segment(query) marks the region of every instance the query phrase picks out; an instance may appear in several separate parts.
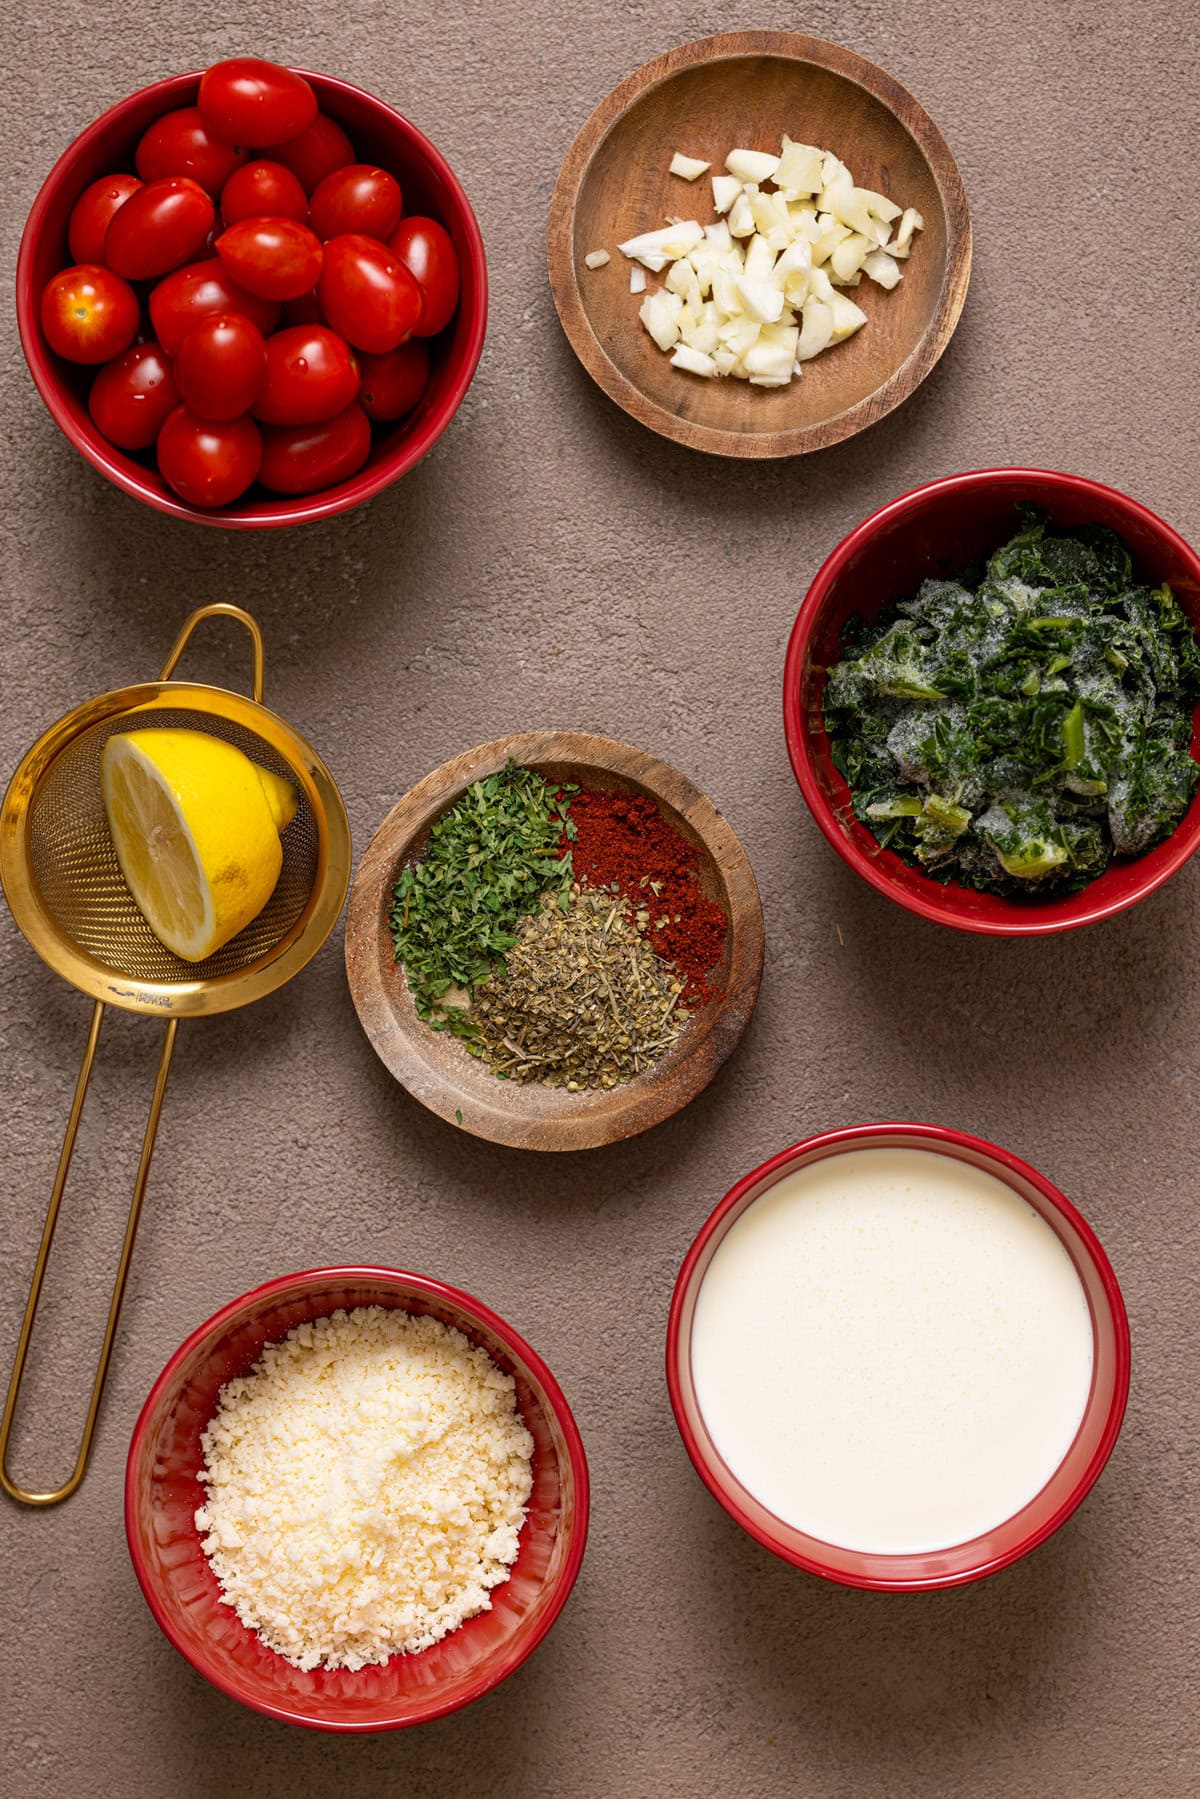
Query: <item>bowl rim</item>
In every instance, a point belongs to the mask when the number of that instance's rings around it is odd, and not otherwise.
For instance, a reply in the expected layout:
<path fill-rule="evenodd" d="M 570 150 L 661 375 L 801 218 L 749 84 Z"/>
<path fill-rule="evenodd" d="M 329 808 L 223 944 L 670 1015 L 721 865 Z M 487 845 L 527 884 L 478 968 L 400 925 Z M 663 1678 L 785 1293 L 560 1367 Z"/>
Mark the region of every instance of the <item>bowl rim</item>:
<path fill-rule="evenodd" d="M 922 104 L 887 70 L 846 46 L 799 31 L 774 29 L 724 32 L 687 41 L 639 66 L 599 102 L 576 133 L 559 170 L 548 211 L 547 246 L 550 287 L 565 336 L 587 374 L 622 410 L 657 434 L 704 453 L 738 459 L 786 458 L 826 448 L 857 434 L 907 401 L 941 359 L 956 329 L 969 289 L 973 249 L 971 214 L 963 182 L 948 141 Z M 693 67 L 750 57 L 770 57 L 822 67 L 872 95 L 907 130 L 928 166 L 946 215 L 947 238 L 940 292 L 927 326 L 910 352 L 872 392 L 832 418 L 782 430 L 744 433 L 696 422 L 648 397 L 611 359 L 594 329 L 582 296 L 574 249 L 575 218 L 580 192 L 595 156 L 618 121 L 645 94 Z"/>
<path fill-rule="evenodd" d="M 72 447 L 115 486 L 161 513 L 193 523 L 235 530 L 275 529 L 332 517 L 368 501 L 411 470 L 437 442 L 458 410 L 475 375 L 482 352 L 488 320 L 488 288 L 486 259 L 481 229 L 466 191 L 443 154 L 413 122 L 378 96 L 339 77 L 285 65 L 313 86 L 320 102 L 330 93 L 387 118 L 455 196 L 467 245 L 469 277 L 476 295 L 458 373 L 437 407 L 397 448 L 394 460 L 374 466 L 314 494 L 255 501 L 245 507 L 197 508 L 166 492 L 159 492 L 125 466 L 130 457 L 113 446 L 85 441 L 59 395 L 58 360 L 43 341 L 32 267 L 47 213 L 65 172 L 103 132 L 152 96 L 162 97 L 164 112 L 186 102 L 186 90 L 197 85 L 205 70 L 190 71 L 151 82 L 118 100 L 77 134 L 51 165 L 36 194 L 21 234 L 15 277 L 18 336 L 31 377 L 49 413 Z"/>
<path fill-rule="evenodd" d="M 374 1264 L 327 1265 L 272 1278 L 231 1300 L 194 1329 L 171 1355 L 149 1392 L 133 1429 L 126 1461 L 123 1511 L 127 1546 L 134 1572 L 153 1617 L 174 1649 L 211 1684 L 239 1705 L 282 1722 L 338 1734 L 367 1734 L 412 1727 L 455 1712 L 502 1683 L 539 1647 L 565 1606 L 577 1578 L 587 1544 L 590 1512 L 589 1470 L 582 1437 L 564 1393 L 545 1362 L 518 1331 L 483 1302 L 454 1285 L 408 1270 Z M 498 1660 L 498 1668 L 471 1682 L 464 1693 L 448 1701 L 430 1703 L 416 1715 L 384 1722 L 316 1719 L 290 1705 L 249 1698 L 225 1679 L 218 1664 L 205 1662 L 179 1641 L 139 1542 L 137 1483 L 145 1445 L 161 1397 L 184 1361 L 260 1301 L 320 1289 L 329 1283 L 404 1286 L 449 1306 L 494 1333 L 530 1371 L 542 1387 L 565 1440 L 576 1493 L 563 1567 L 555 1591 L 526 1643 Z"/>
<path fill-rule="evenodd" d="M 374 831 L 350 883 L 344 936 L 346 976 L 358 1020 L 376 1055 L 410 1096 L 442 1119 L 484 1140 L 535 1153 L 603 1148 L 666 1122 L 703 1092 L 739 1045 L 756 1006 L 764 960 L 764 926 L 761 899 L 749 856 L 729 821 L 702 789 L 673 765 L 633 744 L 591 732 L 543 729 L 493 739 L 460 753 L 427 773 L 392 807 Z M 390 982 L 380 972 L 380 950 L 386 930 L 379 909 L 414 841 L 476 781 L 502 768 L 510 756 L 523 766 L 570 766 L 602 772 L 649 793 L 661 810 L 677 813 L 689 825 L 722 875 L 729 901 L 729 980 L 712 1004 L 695 1015 L 694 1028 L 658 1066 L 662 1080 L 653 1086 L 654 1071 L 609 1089 L 562 1097 L 563 1109 L 541 1115 L 500 1103 L 504 1089 L 516 1096 L 530 1089 L 497 1081 L 492 1101 L 462 1090 L 448 1071 L 422 1060 L 425 1033 L 409 1003 L 397 1017 L 389 994 L 401 975 L 389 961 Z"/>
<path fill-rule="evenodd" d="M 882 524 L 917 509 L 933 495 L 967 494 L 998 482 L 1031 483 L 1047 493 L 1097 499 L 1126 513 L 1192 565 L 1200 586 L 1200 557 L 1173 527 L 1134 497 L 1090 478 L 1058 470 L 1003 465 L 970 470 L 926 480 L 873 510 L 838 543 L 820 566 L 803 599 L 791 631 L 784 663 L 783 716 L 786 745 L 794 775 L 818 827 L 838 855 L 878 892 L 910 912 L 928 921 L 975 934 L 1016 938 L 1057 934 L 1110 918 L 1135 905 L 1168 881 L 1200 847 L 1200 813 L 1190 825 L 1185 816 L 1158 848 L 1166 852 L 1158 865 L 1121 892 L 1089 901 L 1095 882 L 1062 900 L 1048 902 L 1054 914 L 1015 907 L 1003 920 L 958 910 L 955 896 L 964 890 L 957 884 L 926 883 L 919 889 L 896 883 L 880 860 L 871 857 L 842 829 L 832 812 L 817 773 L 819 759 L 801 707 L 801 679 L 806 651 L 827 599 L 844 570 Z M 1129 870 L 1146 861 L 1142 856 L 1121 865 Z"/>
<path fill-rule="evenodd" d="M 1031 1164 L 989 1140 L 949 1127 L 926 1123 L 889 1121 L 844 1127 L 818 1133 L 777 1152 L 734 1184 L 706 1219 L 684 1257 L 672 1296 L 666 1342 L 666 1378 L 673 1413 L 690 1460 L 705 1486 L 731 1518 L 759 1544 L 792 1565 L 838 1585 L 885 1592 L 934 1591 L 971 1584 L 1025 1557 L 1058 1530 L 1082 1503 L 1106 1465 L 1120 1431 L 1127 1404 L 1131 1374 L 1131 1341 L 1125 1301 L 1109 1258 L 1092 1228 L 1071 1201 Z M 1011 1174 L 1033 1186 L 1077 1233 L 1099 1277 L 1114 1331 L 1114 1385 L 1101 1438 L 1069 1493 L 1046 1519 L 1010 1548 L 969 1569 L 908 1579 L 849 1572 L 779 1541 L 743 1508 L 735 1491 L 723 1485 L 708 1464 L 686 1411 L 685 1394 L 690 1393 L 700 1414 L 691 1379 L 680 1374 L 684 1307 L 698 1289 L 697 1270 L 706 1250 L 745 1195 L 770 1176 L 823 1151 L 836 1153 L 884 1145 L 889 1139 L 915 1139 L 921 1148 L 946 1155 L 963 1149 L 987 1162 L 999 1180 Z"/>

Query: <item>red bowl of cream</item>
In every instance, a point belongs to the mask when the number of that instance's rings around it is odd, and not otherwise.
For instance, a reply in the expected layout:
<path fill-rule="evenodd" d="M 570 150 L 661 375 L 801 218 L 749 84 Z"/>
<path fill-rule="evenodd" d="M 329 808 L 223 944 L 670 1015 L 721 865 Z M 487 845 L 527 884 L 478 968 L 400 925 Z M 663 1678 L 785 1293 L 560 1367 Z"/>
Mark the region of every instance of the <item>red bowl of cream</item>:
<path fill-rule="evenodd" d="M 1105 1251 L 1077 1209 L 1038 1171 L 1001 1148 L 963 1133 L 928 1124 L 888 1123 L 831 1131 L 785 1149 L 736 1183 L 701 1228 L 680 1270 L 670 1311 L 665 1371 L 676 1420 L 693 1465 L 714 1497 L 752 1538 L 792 1565 L 844 1585 L 897 1592 L 958 1586 L 995 1572 L 1032 1551 L 1068 1519 L 1096 1482 L 1117 1440 L 1130 1386 L 1130 1338 L 1121 1292 Z M 953 1530 L 954 1518 L 987 1520 L 983 1529 Z M 889 1173 L 923 1165 L 929 1182 Z M 1011 1278 L 1032 1271 L 1028 1292 Z M 879 1191 L 861 1192 L 865 1169 Z"/>
<path fill-rule="evenodd" d="M 439 1718 L 488 1692 L 520 1666 L 547 1634 L 567 1600 L 582 1562 L 588 1529 L 589 1478 L 582 1440 L 565 1397 L 542 1359 L 509 1324 L 469 1295 L 438 1281 L 404 1271 L 363 1266 L 319 1269 L 275 1279 L 228 1304 L 191 1334 L 171 1358 L 149 1394 L 132 1436 L 126 1471 L 125 1518 L 130 1557 L 150 1609 L 170 1642 L 199 1673 L 230 1698 L 279 1721 L 348 1734 L 396 1729 Z M 480 1612 L 429 1648 L 358 1669 L 302 1671 L 262 1642 L 223 1600 L 193 1517 L 207 1496 L 198 1476 L 203 1464 L 201 1440 L 225 1381 L 250 1370 L 264 1347 L 306 1321 L 358 1306 L 394 1307 L 434 1317 L 464 1334 L 515 1379 L 518 1410 L 533 1439 L 533 1488 L 510 1577 L 492 1591 L 492 1609 Z"/>
<path fill-rule="evenodd" d="M 949 578 L 1000 546 L 1018 528 L 1018 504 L 1033 501 L 1060 527 L 1101 524 L 1111 527 L 1131 551 L 1138 580 L 1168 584 L 1200 633 L 1200 556 L 1166 523 L 1136 500 L 1084 477 L 1036 469 L 984 469 L 930 481 L 875 511 L 842 541 L 823 564 L 802 603 L 791 634 L 784 674 L 784 721 L 788 750 L 795 776 L 818 826 L 838 854 L 877 891 L 924 919 L 981 934 L 1028 936 L 1066 931 L 1114 915 L 1140 901 L 1168 880 L 1200 846 L 1200 791 L 1172 834 L 1137 858 L 1112 862 L 1102 875 L 1079 891 L 1062 897 L 1021 901 L 936 881 L 879 843 L 853 812 L 849 787 L 833 763 L 821 706 L 827 668 L 839 659 L 842 631 L 854 615 L 870 620 L 891 602 L 914 593 L 925 578 Z M 1198 707 L 1192 753 L 1200 760 L 1200 711 Z"/>

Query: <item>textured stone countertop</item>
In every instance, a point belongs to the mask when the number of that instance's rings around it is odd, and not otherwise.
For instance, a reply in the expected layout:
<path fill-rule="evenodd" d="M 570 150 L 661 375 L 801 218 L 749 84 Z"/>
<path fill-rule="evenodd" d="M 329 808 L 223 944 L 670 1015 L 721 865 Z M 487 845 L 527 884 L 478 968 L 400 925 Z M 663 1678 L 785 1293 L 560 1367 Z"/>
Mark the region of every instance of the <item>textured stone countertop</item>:
<path fill-rule="evenodd" d="M 801 594 L 823 556 L 871 507 L 933 475 L 1005 461 L 1070 468 L 1128 490 L 1197 541 L 1197 41 L 1184 3 L 815 0 L 803 15 L 665 0 L 465 0 L 465 5 L 232 5 L 215 26 L 175 0 L 15 3 L 3 21 L 4 292 L 26 210 L 55 155 L 101 109 L 151 78 L 246 49 L 346 76 L 397 103 L 442 147 L 474 198 L 489 249 L 494 307 L 481 370 L 458 420 L 416 473 L 360 512 L 323 526 L 248 537 L 157 517 L 103 482 L 60 437 L 27 378 L 10 312 L 2 336 L 3 776 L 44 726 L 85 697 L 154 672 L 189 608 L 219 598 L 250 605 L 267 633 L 268 696 L 322 751 L 343 787 L 358 855 L 394 800 L 437 763 L 484 738 L 557 723 L 643 743 L 690 774 L 727 814 L 751 855 L 764 897 L 768 955 L 760 1005 L 739 1053 L 689 1111 L 639 1141 L 561 1159 L 494 1150 L 446 1127 L 394 1086 L 358 1028 L 343 978 L 340 928 L 302 978 L 251 1010 L 183 1027 L 93 1467 L 69 1505 L 40 1515 L 0 1504 L 0 1785 L 8 1799 L 276 1799 L 370 1791 L 496 1799 L 1043 1799 L 1181 1799 L 1199 1793 L 1196 1179 L 1199 862 L 1131 915 L 1068 937 L 1021 944 L 959 937 L 909 917 L 868 890 L 825 846 L 787 766 L 778 706 L 783 646 Z M 874 1117 L 927 1117 L 991 1137 L 1039 1165 L 1083 1210 L 1105 1242 L 1128 1298 L 1136 1356 L 1129 1417 L 1107 1472 L 1074 1520 L 1029 1560 L 972 1589 L 904 1599 L 844 1590 L 796 1574 L 745 1538 L 699 1485 L 673 1425 L 661 1368 L 667 1297 L 693 1231 L 737 1175 L 800 1135 Z M 130 1428 L 153 1379 L 187 1330 L 270 1274 L 351 1259 L 413 1266 L 474 1290 L 533 1340 L 562 1381 L 585 1436 L 595 1485 L 590 1546 L 576 1591 L 550 1637 L 514 1678 L 467 1711 L 408 1734 L 343 1742 L 268 1723 L 224 1700 L 171 1651 L 144 1605 L 125 1552 L 120 1485 Z M 583 375 L 559 330 L 546 281 L 543 220 L 559 160 L 591 107 L 632 68 L 672 45 L 717 29 L 784 23 L 841 41 L 890 68 L 938 120 L 958 159 L 976 221 L 973 288 L 945 361 L 908 404 L 856 440 L 799 462 L 734 467 L 665 444 L 625 418 Z M 152 1023 L 111 1013 L 16 1440 L 16 1470 L 34 1481 L 70 1466 L 158 1047 Z M 0 1207 L 0 1367 L 6 1377 L 89 1010 L 29 952 L 3 912 L 0 1060 L 5 1096 Z M 241 643 L 216 632 L 194 654 L 200 678 L 240 682 Z"/>

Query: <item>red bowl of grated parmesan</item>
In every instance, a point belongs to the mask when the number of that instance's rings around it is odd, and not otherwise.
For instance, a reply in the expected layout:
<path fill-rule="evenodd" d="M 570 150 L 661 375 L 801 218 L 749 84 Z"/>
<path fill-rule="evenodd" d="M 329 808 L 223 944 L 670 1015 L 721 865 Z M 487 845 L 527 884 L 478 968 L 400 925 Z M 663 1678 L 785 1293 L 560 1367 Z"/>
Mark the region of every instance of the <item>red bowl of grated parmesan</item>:
<path fill-rule="evenodd" d="M 126 1472 L 126 1529 L 133 1567 L 155 1618 L 176 1649 L 219 1690 L 264 1715 L 312 1728 L 354 1733 L 400 1728 L 445 1715 L 479 1697 L 514 1672 L 545 1636 L 566 1602 L 582 1561 L 588 1528 L 588 1472 L 580 1434 L 562 1392 L 542 1360 L 509 1325 L 474 1298 L 443 1283 L 410 1272 L 372 1267 L 317 1269 L 276 1279 L 230 1303 L 197 1329 L 174 1354 L 151 1391 L 133 1433 Z M 377 1488 L 364 1509 L 363 1492 L 386 1469 L 385 1496 L 412 1478 L 430 1444 L 438 1443 L 440 1485 L 430 1493 L 430 1515 L 461 1516 L 446 1488 L 443 1420 L 419 1422 L 412 1456 L 405 1447 L 416 1412 L 404 1394 L 390 1394 L 379 1370 L 398 1345 L 409 1358 L 425 1356 L 424 1376 L 441 1404 L 456 1369 L 476 1383 L 474 1402 L 483 1415 L 508 1414 L 509 1442 L 520 1441 L 522 1519 L 511 1565 L 483 1585 L 474 1613 L 428 1646 L 357 1665 L 297 1653 L 311 1618 L 345 1613 L 329 1589 L 387 1593 L 389 1555 L 398 1557 L 404 1531 L 361 1541 L 362 1520 L 380 1516 Z M 366 1359 L 342 1389 L 336 1436 L 327 1413 L 314 1433 L 310 1399 L 356 1355 Z M 324 1590 L 296 1587 L 294 1619 L 288 1615 L 289 1578 L 320 1566 Z M 265 1566 L 248 1552 L 274 1531 L 285 1533 Z M 273 1606 L 274 1626 L 245 1622 L 263 1597 Z M 395 1590 L 401 1617 L 409 1601 L 397 1568 Z M 297 1554 L 289 1556 L 290 1533 L 303 1535 Z M 263 1481 L 278 1503 L 263 1510 Z M 440 1538 L 431 1554 L 446 1566 Z M 287 1467 L 293 1444 L 297 1483 Z M 387 1610 L 367 1603 L 365 1616 Z"/>

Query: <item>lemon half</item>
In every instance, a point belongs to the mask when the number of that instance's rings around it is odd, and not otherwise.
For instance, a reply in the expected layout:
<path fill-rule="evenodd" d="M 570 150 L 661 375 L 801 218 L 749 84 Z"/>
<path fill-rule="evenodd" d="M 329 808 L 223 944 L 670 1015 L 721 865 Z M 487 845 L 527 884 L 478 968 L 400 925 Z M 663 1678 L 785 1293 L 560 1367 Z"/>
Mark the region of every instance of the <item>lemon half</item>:
<path fill-rule="evenodd" d="M 102 800 L 121 871 L 140 911 L 159 940 L 181 958 L 194 963 L 205 959 L 240 932 L 262 911 L 275 887 L 283 864 L 279 836 L 296 814 L 297 792 L 287 780 L 255 764 L 236 747 L 204 732 L 166 728 L 141 730 L 110 736 L 101 759 Z"/>

